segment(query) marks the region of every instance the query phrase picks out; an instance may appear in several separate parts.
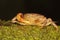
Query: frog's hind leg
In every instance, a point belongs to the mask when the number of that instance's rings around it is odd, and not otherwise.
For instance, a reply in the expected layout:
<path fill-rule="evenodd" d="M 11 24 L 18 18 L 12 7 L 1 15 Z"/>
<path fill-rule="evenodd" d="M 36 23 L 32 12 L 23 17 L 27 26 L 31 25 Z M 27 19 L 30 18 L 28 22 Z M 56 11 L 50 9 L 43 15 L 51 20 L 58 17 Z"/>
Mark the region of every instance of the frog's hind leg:
<path fill-rule="evenodd" d="M 44 22 L 43 22 L 38 25 L 42 28 L 46 27 L 47 21 L 45 19 Z"/>
<path fill-rule="evenodd" d="M 51 24 L 52 25 L 58 30 L 58 26 L 54 23 L 56 22 L 53 22 L 51 18 L 48 18 L 47 21 L 46 27 L 47 26 Z"/>

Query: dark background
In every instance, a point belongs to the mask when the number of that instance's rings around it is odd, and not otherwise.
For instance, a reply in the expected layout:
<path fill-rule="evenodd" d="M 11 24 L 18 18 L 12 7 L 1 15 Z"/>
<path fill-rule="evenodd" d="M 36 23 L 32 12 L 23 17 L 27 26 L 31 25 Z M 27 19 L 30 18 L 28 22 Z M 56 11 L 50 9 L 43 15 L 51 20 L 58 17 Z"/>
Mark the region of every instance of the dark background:
<path fill-rule="evenodd" d="M 59 13 L 60 13 L 58 9 L 59 9 L 58 3 L 59 4 L 56 0 L 0 0 L 0 19 L 5 20 L 10 20 L 19 12 L 24 12 L 22 13 L 30 12 L 34 12 L 42 14 L 46 16 L 46 17 L 50 17 L 51 18 L 55 21 L 57 21 L 57 24 L 60 24 L 59 21 L 60 23 L 60 17 Z"/>

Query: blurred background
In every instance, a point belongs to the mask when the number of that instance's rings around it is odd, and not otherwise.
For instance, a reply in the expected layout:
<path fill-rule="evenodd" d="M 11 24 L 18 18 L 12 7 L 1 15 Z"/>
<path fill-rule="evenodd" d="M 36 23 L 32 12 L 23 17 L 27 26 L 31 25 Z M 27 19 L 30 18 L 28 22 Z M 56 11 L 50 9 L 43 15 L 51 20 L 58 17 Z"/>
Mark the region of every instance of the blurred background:
<path fill-rule="evenodd" d="M 10 20 L 19 12 L 25 13 L 29 12 L 30 14 L 30 12 L 39 13 L 45 15 L 48 19 L 48 17 L 52 18 L 55 22 L 56 21 L 57 24 L 60 24 L 59 21 L 60 23 L 60 17 L 59 12 L 60 14 L 59 9 L 59 4 L 58 6 L 59 3 L 55 0 L 0 0 L 0 19 L 5 20 Z"/>

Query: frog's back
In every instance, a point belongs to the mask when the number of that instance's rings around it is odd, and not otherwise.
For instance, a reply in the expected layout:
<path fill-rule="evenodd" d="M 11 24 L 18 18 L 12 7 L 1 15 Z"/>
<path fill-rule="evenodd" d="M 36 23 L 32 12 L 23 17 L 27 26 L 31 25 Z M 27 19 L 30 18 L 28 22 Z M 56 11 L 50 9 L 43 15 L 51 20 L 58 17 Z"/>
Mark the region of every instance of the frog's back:
<path fill-rule="evenodd" d="M 40 14 L 34 13 L 27 13 L 25 14 L 24 15 L 24 19 L 34 20 L 37 19 L 45 18 L 46 17 Z"/>
<path fill-rule="evenodd" d="M 30 21 L 30 23 L 35 24 L 40 24 L 46 20 L 46 17 L 40 14 L 34 13 L 27 13 L 24 15 L 24 19 L 28 21 Z"/>

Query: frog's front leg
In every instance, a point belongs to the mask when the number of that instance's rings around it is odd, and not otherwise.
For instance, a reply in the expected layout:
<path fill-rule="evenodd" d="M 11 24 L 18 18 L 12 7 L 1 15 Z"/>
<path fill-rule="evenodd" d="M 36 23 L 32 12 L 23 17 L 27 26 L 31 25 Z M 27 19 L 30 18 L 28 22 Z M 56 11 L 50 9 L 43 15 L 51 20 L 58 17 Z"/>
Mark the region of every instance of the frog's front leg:
<path fill-rule="evenodd" d="M 46 27 L 47 26 L 51 24 L 52 25 L 58 30 L 58 26 L 54 23 L 56 22 L 53 22 L 51 18 L 48 18 L 47 21 Z"/>
<path fill-rule="evenodd" d="M 14 17 L 11 22 L 14 23 L 15 23 L 22 25 L 26 25 L 24 23 L 16 21 L 16 19 L 18 18 Z"/>
<path fill-rule="evenodd" d="M 14 23 L 16 23 L 22 25 L 30 25 L 31 23 L 29 21 L 23 20 L 23 22 L 16 21 L 18 20 L 16 19 L 18 18 L 14 17 L 11 22 Z"/>
<path fill-rule="evenodd" d="M 22 22 L 23 22 L 24 19 L 22 18 L 23 14 L 22 13 L 18 13 L 12 20 L 11 22 L 13 23 Z"/>
<path fill-rule="evenodd" d="M 12 23 L 16 23 L 17 22 L 16 19 L 16 15 L 11 21 Z"/>

